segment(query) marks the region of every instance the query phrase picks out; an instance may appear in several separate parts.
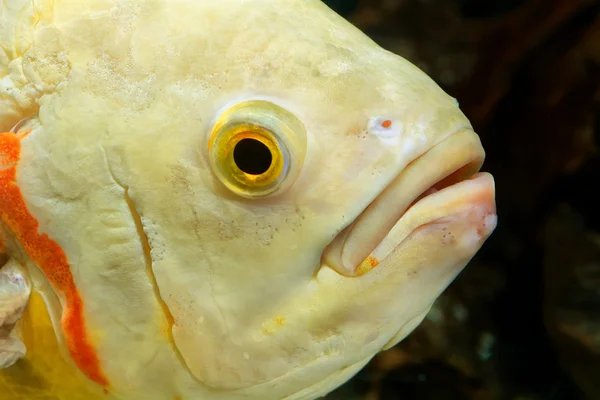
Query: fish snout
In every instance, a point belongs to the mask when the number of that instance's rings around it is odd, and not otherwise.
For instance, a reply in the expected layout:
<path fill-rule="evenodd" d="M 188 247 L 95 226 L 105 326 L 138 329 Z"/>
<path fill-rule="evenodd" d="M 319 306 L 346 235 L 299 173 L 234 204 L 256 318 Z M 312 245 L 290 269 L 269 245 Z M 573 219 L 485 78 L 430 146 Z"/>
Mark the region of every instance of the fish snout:
<path fill-rule="evenodd" d="M 477 174 L 483 163 L 485 154 L 478 137 L 471 129 L 464 129 L 455 133 L 436 145 L 405 167 L 392 181 L 368 206 L 361 214 L 332 241 L 323 254 L 323 263 L 342 275 L 351 277 L 363 275 L 379 264 L 415 230 L 428 225 L 440 226 L 442 219 L 452 219 L 467 224 L 475 220 L 476 216 L 467 213 L 466 209 L 476 209 L 487 215 L 485 225 L 495 226 L 494 181 L 490 174 Z M 484 238 L 489 236 L 488 228 L 483 226 L 479 230 Z"/>
<path fill-rule="evenodd" d="M 322 298 L 330 305 L 320 318 L 321 321 L 334 321 L 335 327 L 344 336 L 346 345 L 366 350 L 358 352 L 357 359 L 367 356 L 368 352 L 389 348 L 400 341 L 416 328 L 427 314 L 433 303 L 477 252 L 496 227 L 497 220 L 494 196 L 495 190 L 493 177 L 487 173 L 478 173 L 447 187 L 432 191 L 411 205 L 385 237 L 357 268 L 357 274 L 353 276 L 343 275 L 323 264 L 318 276 Z"/>
<path fill-rule="evenodd" d="M 495 186 L 493 177 L 488 173 L 477 173 L 470 178 L 432 194 L 416 204 L 406 215 L 406 223 L 410 226 L 414 227 L 413 231 L 430 230 L 443 232 L 440 242 L 440 246 L 454 246 L 456 250 L 464 253 L 464 257 L 470 259 L 495 229 L 497 222 L 495 199 Z"/>

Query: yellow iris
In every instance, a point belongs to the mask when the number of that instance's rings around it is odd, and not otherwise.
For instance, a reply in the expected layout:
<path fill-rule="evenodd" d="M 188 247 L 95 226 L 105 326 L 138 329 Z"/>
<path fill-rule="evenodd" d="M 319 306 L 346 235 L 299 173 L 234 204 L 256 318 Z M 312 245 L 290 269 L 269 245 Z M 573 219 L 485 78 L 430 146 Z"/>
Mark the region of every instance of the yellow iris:
<path fill-rule="evenodd" d="M 218 118 L 213 127 L 209 139 L 208 147 L 211 166 L 216 176 L 229 190 L 243 197 L 262 197 L 281 191 L 289 186 L 299 171 L 306 149 L 306 135 L 303 124 L 290 112 L 270 102 L 258 100 L 241 103 L 227 110 Z"/>

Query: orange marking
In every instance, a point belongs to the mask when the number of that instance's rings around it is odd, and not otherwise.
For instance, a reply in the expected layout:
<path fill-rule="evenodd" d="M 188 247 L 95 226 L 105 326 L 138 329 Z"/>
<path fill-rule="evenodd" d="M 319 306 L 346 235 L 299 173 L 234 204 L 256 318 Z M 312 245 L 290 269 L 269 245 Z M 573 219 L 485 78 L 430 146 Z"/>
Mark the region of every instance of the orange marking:
<path fill-rule="evenodd" d="M 46 234 L 39 234 L 39 223 L 29 212 L 22 194 L 16 182 L 16 167 L 20 158 L 21 140 L 26 134 L 16 135 L 12 133 L 0 133 L 0 219 L 16 236 L 29 256 L 40 268 L 61 297 L 64 306 L 61 323 L 68 349 L 76 365 L 92 380 L 103 386 L 108 386 L 108 381 L 101 369 L 100 363 L 94 348 L 88 340 L 87 332 L 83 315 L 83 302 L 74 282 L 65 252 L 58 243 L 53 240 Z"/>
<path fill-rule="evenodd" d="M 382 127 L 386 129 L 390 128 L 392 125 L 392 121 L 390 120 L 384 120 L 381 124 Z"/>
<path fill-rule="evenodd" d="M 377 266 L 379 263 L 378 259 L 373 256 L 369 255 L 366 259 L 362 261 L 360 265 L 358 266 L 356 272 L 358 277 L 359 276 L 363 275 L 366 273 Z"/>

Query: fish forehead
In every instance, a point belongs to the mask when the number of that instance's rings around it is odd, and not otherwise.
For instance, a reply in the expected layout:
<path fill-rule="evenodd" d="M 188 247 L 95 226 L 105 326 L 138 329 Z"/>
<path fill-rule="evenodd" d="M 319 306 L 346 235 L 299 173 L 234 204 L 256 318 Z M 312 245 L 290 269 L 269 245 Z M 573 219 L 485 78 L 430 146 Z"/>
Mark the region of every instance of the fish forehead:
<path fill-rule="evenodd" d="M 381 49 L 357 29 L 328 9 L 319 1 L 277 1 L 269 0 L 247 1 L 157 1 L 118 2 L 106 10 L 81 12 L 72 2 L 57 1 L 52 16 L 41 23 L 34 40 L 33 58 L 43 60 L 46 66 L 29 61 L 38 78 L 56 86 L 61 81 L 72 80 L 82 73 L 88 75 L 85 90 L 132 101 L 141 106 L 147 98 L 168 85 L 177 90 L 194 89 L 188 93 L 198 100 L 209 98 L 216 108 L 231 99 L 231 91 L 239 92 L 242 88 L 249 93 L 259 90 L 266 93 L 294 95 L 303 101 L 326 102 L 328 112 L 316 112 L 306 117 L 337 120 L 341 109 L 361 116 L 375 110 L 380 113 L 399 110 L 401 106 L 410 111 L 424 102 L 436 103 L 436 109 L 455 108 L 448 97 L 424 74 L 409 63 Z M 61 59 L 66 59 L 71 76 L 59 70 Z M 54 52 L 62 54 L 53 61 L 48 55 Z M 129 91 L 138 96 L 124 97 Z"/>
<path fill-rule="evenodd" d="M 123 106 L 134 113 L 160 101 L 171 102 L 172 112 L 159 117 L 175 124 L 185 121 L 210 119 L 225 105 L 245 96 L 274 96 L 290 108 L 306 123 L 314 125 L 320 142 L 335 141 L 352 131 L 360 132 L 374 115 L 395 115 L 403 122 L 407 135 L 419 136 L 426 141 L 433 141 L 447 132 L 453 123 L 469 124 L 449 97 L 430 79 L 410 63 L 381 49 L 357 29 L 328 9 L 319 1 L 172 1 L 96 1 L 58 1 L 35 10 L 38 22 L 23 44 L 11 43 L 18 54 L 18 47 L 26 48 L 28 56 L 21 59 L 32 87 L 43 87 L 45 92 L 33 92 L 32 97 L 41 97 L 40 103 L 47 106 L 49 115 L 58 111 L 51 109 L 55 99 L 44 99 L 72 86 L 76 92 L 103 100 L 100 104 L 89 104 L 87 112 L 92 113 L 111 103 Z M 189 113 L 181 113 L 181 97 L 189 108 Z M 130 135 L 143 135 L 145 130 L 131 130 Z M 80 100 L 70 93 L 71 101 Z"/>

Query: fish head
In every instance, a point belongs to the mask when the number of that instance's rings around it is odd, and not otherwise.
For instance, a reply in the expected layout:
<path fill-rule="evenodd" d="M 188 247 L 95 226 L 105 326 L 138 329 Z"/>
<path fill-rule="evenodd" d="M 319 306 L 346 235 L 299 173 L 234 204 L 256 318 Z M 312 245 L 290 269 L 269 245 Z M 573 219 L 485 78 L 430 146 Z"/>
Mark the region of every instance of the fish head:
<path fill-rule="evenodd" d="M 31 46 L 23 56 L 23 66 L 40 91 L 39 106 L 22 127 L 14 178 L 28 212 L 38 225 L 37 232 L 57 245 L 64 255 L 60 272 L 71 276 L 72 285 L 38 254 L 34 244 L 22 246 L 43 273 L 58 301 L 48 303 L 57 317 L 57 332 L 84 374 L 118 394 L 139 393 L 213 399 L 262 398 L 310 399 L 326 393 L 347 380 L 381 350 L 395 344 L 417 326 L 435 300 L 483 244 L 496 225 L 492 176 L 478 172 L 485 158 L 481 142 L 455 101 L 413 64 L 385 50 L 317 0 L 196 1 L 147 0 L 117 3 L 97 1 L 57 1 L 47 21 L 37 25 Z M 84 332 L 94 357 L 77 360 L 77 336 Z M 13 227 L 17 240 L 34 240 Z M 78 323 L 68 323 L 79 312 Z"/>

